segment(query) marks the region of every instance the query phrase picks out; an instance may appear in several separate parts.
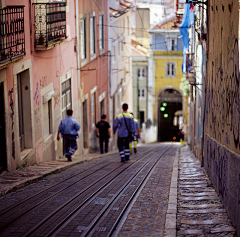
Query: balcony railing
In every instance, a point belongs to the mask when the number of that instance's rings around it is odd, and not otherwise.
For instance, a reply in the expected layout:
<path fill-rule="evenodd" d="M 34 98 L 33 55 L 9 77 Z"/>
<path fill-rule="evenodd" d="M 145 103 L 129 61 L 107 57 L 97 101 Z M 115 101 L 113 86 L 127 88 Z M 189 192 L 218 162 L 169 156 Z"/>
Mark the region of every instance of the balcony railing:
<path fill-rule="evenodd" d="M 62 40 L 66 39 L 66 2 L 50 2 L 46 3 L 34 3 L 35 17 L 35 46 L 37 50 L 47 50 L 53 47 L 57 44 L 59 44 Z"/>
<path fill-rule="evenodd" d="M 194 62 L 194 54 L 192 53 L 187 53 L 186 56 L 186 76 L 187 80 L 191 83 L 194 83 L 195 81 L 195 77 Z"/>
<path fill-rule="evenodd" d="M 0 69 L 7 66 L 8 64 L 18 60 L 24 56 L 25 54 L 25 46 L 24 23 L 24 6 L 9 6 L 0 10 Z"/>

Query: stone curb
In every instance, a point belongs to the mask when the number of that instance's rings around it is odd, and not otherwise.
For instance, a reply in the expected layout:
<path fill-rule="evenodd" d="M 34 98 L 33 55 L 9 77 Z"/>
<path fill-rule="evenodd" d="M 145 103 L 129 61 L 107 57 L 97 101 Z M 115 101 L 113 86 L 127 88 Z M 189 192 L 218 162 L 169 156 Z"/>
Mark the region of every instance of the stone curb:
<path fill-rule="evenodd" d="M 177 205 L 177 191 L 178 171 L 178 163 L 180 150 L 180 146 L 177 150 L 174 160 L 171 181 L 170 189 L 169 194 L 168 206 L 165 223 L 165 228 L 164 237 L 171 237 L 176 236 L 176 225 Z"/>
<path fill-rule="evenodd" d="M 117 151 L 113 151 L 106 154 L 102 154 L 91 156 L 79 156 L 72 159 L 78 159 L 71 162 L 68 162 L 58 166 L 58 167 L 53 168 L 46 170 L 48 171 L 42 171 L 39 175 L 39 171 L 38 174 L 38 175 L 24 179 L 21 180 L 15 183 L 11 184 L 0 190 L 0 197 L 5 195 L 10 192 L 14 191 L 30 184 L 38 181 L 49 175 L 56 173 L 58 173 L 71 167 L 82 163 L 88 161 L 103 157 L 117 153 Z M 48 162 L 43 162 L 46 163 L 51 163 L 51 165 L 55 161 L 52 161 Z M 57 160 L 56 162 L 59 162 L 59 160 Z"/>

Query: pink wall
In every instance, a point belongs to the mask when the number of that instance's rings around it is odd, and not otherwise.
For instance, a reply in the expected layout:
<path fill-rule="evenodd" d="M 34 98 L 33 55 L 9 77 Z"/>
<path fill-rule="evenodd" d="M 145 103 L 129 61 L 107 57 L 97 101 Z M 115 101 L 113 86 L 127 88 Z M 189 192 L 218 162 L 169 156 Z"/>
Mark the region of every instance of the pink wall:
<path fill-rule="evenodd" d="M 108 59 L 107 53 L 108 49 L 108 30 L 107 26 L 108 24 L 107 20 L 108 12 L 108 6 L 107 1 L 103 0 L 97 1 L 97 6 L 94 1 L 83 0 L 79 2 L 79 14 L 87 13 L 87 28 L 86 26 L 87 31 L 86 36 L 87 34 L 87 58 L 88 62 L 86 66 L 81 67 L 81 80 L 84 86 L 83 90 L 84 94 L 90 94 L 90 90 L 97 86 L 97 107 L 95 111 L 99 111 L 99 105 L 98 96 L 102 94 L 105 90 L 107 94 L 106 97 L 107 104 L 106 102 L 106 107 L 108 113 Z M 89 41 L 90 43 L 89 34 L 90 36 L 89 29 L 90 29 L 89 24 L 89 19 L 90 17 L 89 12 L 95 12 L 96 16 L 96 57 L 94 60 L 90 61 L 90 46 Z M 99 11 L 104 11 L 104 56 L 99 56 L 99 30 L 98 26 L 99 22 Z M 90 107 L 90 100 L 88 104 L 89 106 L 89 119 L 90 117 L 91 110 Z M 97 112 L 97 120 L 100 119 Z M 94 69 L 96 70 L 86 71 L 89 69 Z"/>
<path fill-rule="evenodd" d="M 34 105 L 34 109 L 39 106 L 40 103 L 38 95 L 40 95 L 40 89 L 52 82 L 54 85 L 55 95 L 59 94 L 60 76 L 72 69 L 73 73 L 74 84 L 73 86 L 74 102 L 78 101 L 77 64 L 76 59 L 77 55 L 74 51 L 76 33 L 75 30 L 75 8 L 74 1 L 70 1 L 69 10 L 67 13 L 66 24 L 70 26 L 66 30 L 70 29 L 70 32 L 67 32 L 68 37 L 64 43 L 52 49 L 45 51 L 36 51 L 34 47 L 34 8 L 32 4 L 35 1 L 21 0 L 6 0 L 6 5 L 25 5 L 24 12 L 25 41 L 26 55 L 22 61 L 27 60 L 31 58 L 32 64 L 33 87 Z M 7 73 L 8 79 L 8 90 L 13 89 L 13 84 L 12 65 L 7 68 Z M 55 109 L 60 106 L 60 100 L 55 102 Z M 31 5 L 28 3 L 31 2 Z"/>

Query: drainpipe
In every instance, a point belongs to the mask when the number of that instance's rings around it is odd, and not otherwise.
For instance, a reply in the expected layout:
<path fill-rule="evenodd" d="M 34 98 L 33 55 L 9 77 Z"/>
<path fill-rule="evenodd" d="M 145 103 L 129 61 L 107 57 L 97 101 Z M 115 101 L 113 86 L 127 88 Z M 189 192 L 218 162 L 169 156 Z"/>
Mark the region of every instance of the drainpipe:
<path fill-rule="evenodd" d="M 148 77 L 147 75 L 146 86 L 146 115 L 145 115 L 147 119 L 148 117 L 148 92 L 149 94 L 148 89 L 149 91 L 148 84 Z M 152 122 L 153 124 L 153 121 Z"/>
<path fill-rule="evenodd" d="M 79 9 L 78 0 L 75 0 L 76 18 L 75 16 L 76 22 L 76 33 L 77 43 L 76 47 L 77 57 L 77 69 L 78 83 L 78 87 L 79 107 L 79 116 L 81 128 L 84 128 L 83 127 L 83 119 L 82 115 L 83 115 L 82 111 L 81 94 L 81 89 L 80 72 L 80 60 L 79 47 L 80 43 L 79 34 Z M 82 156 L 83 154 L 83 134 L 82 129 L 81 129 L 79 135 L 80 135 L 79 139 L 80 145 L 80 152 Z"/>
<path fill-rule="evenodd" d="M 137 77 L 137 116 L 140 121 L 140 117 L 139 104 L 139 77 Z"/>

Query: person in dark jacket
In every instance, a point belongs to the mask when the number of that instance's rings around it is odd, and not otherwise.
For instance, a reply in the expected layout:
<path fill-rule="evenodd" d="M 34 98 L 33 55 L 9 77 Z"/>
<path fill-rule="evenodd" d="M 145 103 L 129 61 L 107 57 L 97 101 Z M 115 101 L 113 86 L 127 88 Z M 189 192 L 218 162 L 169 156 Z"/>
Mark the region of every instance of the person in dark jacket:
<path fill-rule="evenodd" d="M 108 151 L 108 146 L 109 138 L 111 138 L 111 131 L 109 123 L 106 120 L 106 116 L 104 113 L 101 117 L 101 121 L 99 121 L 96 125 L 96 136 L 99 137 L 100 151 L 102 155 L 103 153 L 103 143 L 105 143 L 105 153 L 109 152 Z"/>
<path fill-rule="evenodd" d="M 61 132 L 61 136 L 64 140 L 64 144 L 66 153 L 65 152 L 65 157 L 68 158 L 68 161 L 72 161 L 71 157 L 73 154 L 77 149 L 78 148 L 77 145 L 76 139 L 79 138 L 78 133 L 79 129 L 80 131 L 80 126 L 75 118 L 72 117 L 73 111 L 72 109 L 68 109 L 67 111 L 67 115 L 68 115 L 66 118 L 62 119 L 58 129 L 57 139 L 59 142 L 60 138 L 60 134 Z"/>
<path fill-rule="evenodd" d="M 122 106 L 123 112 L 118 115 L 114 122 L 113 127 L 113 132 L 115 135 L 117 128 L 118 130 L 118 147 L 121 159 L 121 162 L 124 162 L 129 160 L 130 152 L 129 145 L 130 137 L 132 137 L 134 133 L 134 125 L 133 116 L 129 113 L 127 112 L 128 108 L 128 104 L 124 103 Z"/>

